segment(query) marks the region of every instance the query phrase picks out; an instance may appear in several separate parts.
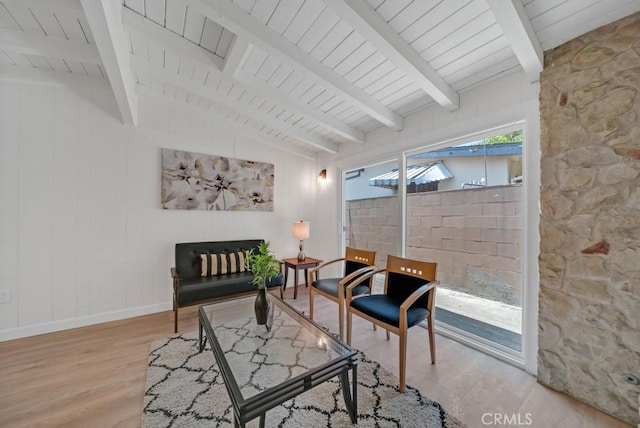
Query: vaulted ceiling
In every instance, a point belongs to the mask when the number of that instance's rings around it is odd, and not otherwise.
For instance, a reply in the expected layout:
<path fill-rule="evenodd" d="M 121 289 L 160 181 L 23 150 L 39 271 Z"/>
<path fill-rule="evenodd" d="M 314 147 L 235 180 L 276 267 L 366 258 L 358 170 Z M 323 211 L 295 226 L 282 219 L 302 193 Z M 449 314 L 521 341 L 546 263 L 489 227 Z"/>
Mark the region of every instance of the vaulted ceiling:
<path fill-rule="evenodd" d="M 337 152 L 341 144 L 363 144 L 367 132 L 384 125 L 398 131 L 403 128 L 403 117 L 434 103 L 450 112 L 459 108 L 459 94 L 469 88 L 519 69 L 534 83 L 543 67 L 543 52 L 598 27 L 640 10 L 639 0 L 122 0 L 30 0 L 0 0 L 0 77 L 23 79 L 62 79 L 107 80 L 111 86 L 124 123 L 137 125 L 137 96 L 152 95 L 192 105 L 246 133 L 269 142 L 312 152 Z"/>

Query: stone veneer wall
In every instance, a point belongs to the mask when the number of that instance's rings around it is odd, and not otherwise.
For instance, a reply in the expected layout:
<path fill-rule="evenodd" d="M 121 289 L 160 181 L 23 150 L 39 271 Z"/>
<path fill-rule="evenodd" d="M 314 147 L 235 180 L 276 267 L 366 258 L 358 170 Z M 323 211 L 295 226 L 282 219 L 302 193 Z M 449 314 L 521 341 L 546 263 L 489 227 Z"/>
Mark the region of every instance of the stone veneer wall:
<path fill-rule="evenodd" d="M 438 262 L 438 278 L 442 286 L 493 300 L 520 306 L 522 293 L 522 276 L 521 257 L 522 249 L 521 184 L 489 187 L 407 194 L 407 257 Z M 387 254 L 399 254 L 399 244 L 398 197 L 381 197 L 347 202 L 347 245 L 377 251 L 378 266 L 385 267 Z"/>
<path fill-rule="evenodd" d="M 634 425 L 640 422 L 638 407 L 640 387 L 624 380 L 630 376 L 640 377 L 640 122 L 640 12 L 581 36 L 545 54 L 545 67 L 540 80 L 541 142 L 541 182 L 539 331 L 538 378 L 540 382 L 574 397 Z"/>

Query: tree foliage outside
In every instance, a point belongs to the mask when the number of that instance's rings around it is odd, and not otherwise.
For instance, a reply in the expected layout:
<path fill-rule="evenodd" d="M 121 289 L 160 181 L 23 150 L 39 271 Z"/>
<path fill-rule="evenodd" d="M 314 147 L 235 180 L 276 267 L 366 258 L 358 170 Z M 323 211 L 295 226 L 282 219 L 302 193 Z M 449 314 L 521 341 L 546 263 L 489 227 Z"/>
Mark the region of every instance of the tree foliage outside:
<path fill-rule="evenodd" d="M 480 140 L 469 143 L 462 144 L 454 147 L 473 146 L 492 145 L 514 143 L 522 143 L 522 130 L 517 130 L 511 132 L 490 137 Z"/>
<path fill-rule="evenodd" d="M 511 143 L 522 142 L 522 130 L 518 130 L 511 132 L 491 137 L 484 139 L 484 143 L 488 145 L 502 144 Z"/>

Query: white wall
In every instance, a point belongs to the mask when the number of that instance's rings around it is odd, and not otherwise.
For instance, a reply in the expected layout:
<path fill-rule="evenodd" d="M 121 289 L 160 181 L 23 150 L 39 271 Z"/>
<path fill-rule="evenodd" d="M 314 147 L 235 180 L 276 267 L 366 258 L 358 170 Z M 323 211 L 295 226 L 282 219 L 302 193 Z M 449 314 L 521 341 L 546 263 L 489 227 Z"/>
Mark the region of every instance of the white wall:
<path fill-rule="evenodd" d="M 291 232 L 293 221 L 302 218 L 315 222 L 314 203 L 317 189 L 315 161 L 233 133 L 209 115 L 187 106 L 177 107 L 155 99 L 139 97 L 139 127 L 121 125 L 113 96 L 106 85 L 82 84 L 73 87 L 0 80 L 0 289 L 10 290 L 11 302 L 0 304 L 0 340 L 4 340 L 163 310 L 171 310 L 171 287 L 169 269 L 173 262 L 173 247 L 176 242 L 257 238 L 269 239 L 277 256 L 285 257 L 297 254 L 297 243 Z M 275 212 L 230 212 L 172 211 L 160 209 L 160 151 L 162 147 L 275 163 Z M 310 255 L 320 240 L 311 239 L 305 246 Z"/>

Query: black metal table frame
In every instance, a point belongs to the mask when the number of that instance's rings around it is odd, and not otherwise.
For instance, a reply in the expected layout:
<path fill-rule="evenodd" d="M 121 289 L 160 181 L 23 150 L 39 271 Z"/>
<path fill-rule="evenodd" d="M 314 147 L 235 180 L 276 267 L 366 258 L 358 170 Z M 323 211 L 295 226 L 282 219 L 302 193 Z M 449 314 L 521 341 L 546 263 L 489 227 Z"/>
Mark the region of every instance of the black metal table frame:
<path fill-rule="evenodd" d="M 202 352 L 208 339 L 225 384 L 234 412 L 234 427 L 245 427 L 246 423 L 260 416 L 259 428 L 264 428 L 265 420 L 265 415 L 267 411 L 334 377 L 339 375 L 344 401 L 352 423 L 357 423 L 357 364 L 358 360 L 356 351 L 325 332 L 320 326 L 301 315 L 285 302 L 275 299 L 271 299 L 272 304 L 276 303 L 281 309 L 286 311 L 301 324 L 305 323 L 326 335 L 328 339 L 327 344 L 335 348 L 339 347 L 345 347 L 351 351 L 331 361 L 248 398 L 244 399 L 213 330 L 204 311 L 202 305 L 199 310 L 199 351 Z M 348 371 L 352 371 L 351 389 Z M 203 338 L 203 329 L 206 335 Z"/>

